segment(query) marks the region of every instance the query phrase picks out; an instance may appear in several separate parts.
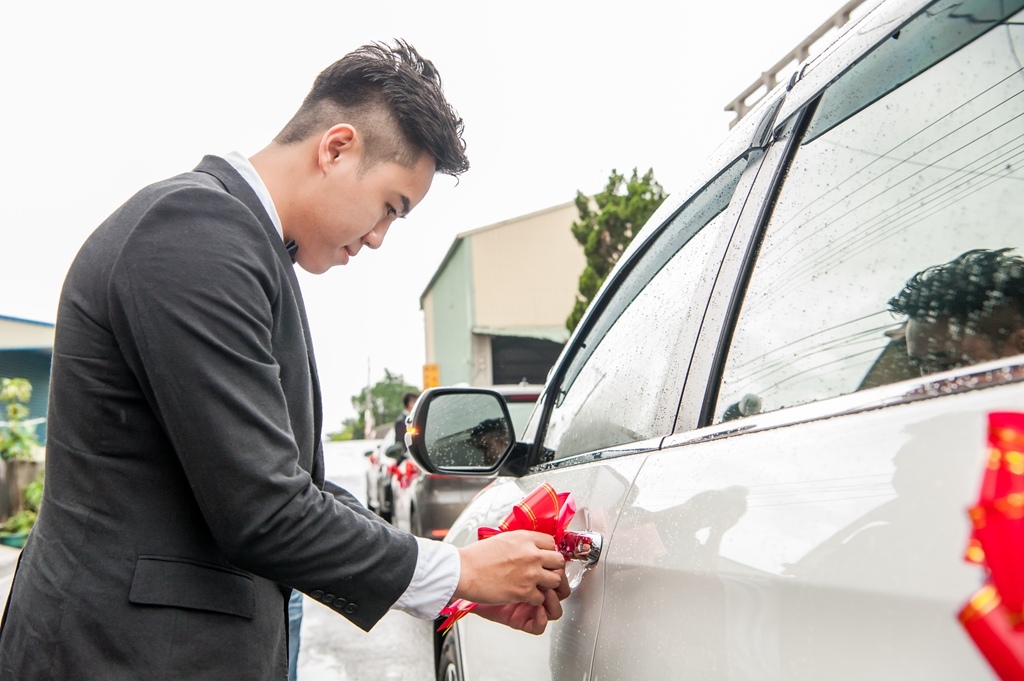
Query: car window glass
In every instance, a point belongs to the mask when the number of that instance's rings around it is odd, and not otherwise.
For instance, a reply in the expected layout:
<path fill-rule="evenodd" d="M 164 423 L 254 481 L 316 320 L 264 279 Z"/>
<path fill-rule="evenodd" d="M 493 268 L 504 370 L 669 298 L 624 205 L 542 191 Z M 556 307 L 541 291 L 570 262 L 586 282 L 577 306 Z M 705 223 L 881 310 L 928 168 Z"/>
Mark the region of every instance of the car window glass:
<path fill-rule="evenodd" d="M 514 430 L 517 437 L 523 433 L 535 406 L 535 402 L 530 402 L 508 401 L 507 406 Z"/>
<path fill-rule="evenodd" d="M 995 7 L 990 0 L 943 0 L 934 4 L 908 23 L 851 68 L 848 74 L 825 91 L 805 136 L 805 144 L 954 52 L 990 29 L 1011 13 L 1024 8 L 1024 0 L 1014 0 Z"/>
<path fill-rule="evenodd" d="M 899 87 L 875 81 L 886 76 L 885 69 L 852 69 L 831 88 L 877 100 L 844 119 L 837 115 L 828 90 L 811 123 L 786 176 L 764 236 L 733 333 L 715 412 L 715 422 L 803 403 L 1024 351 L 1024 215 L 1024 26 L 1019 13 Z M 917 60 L 922 48 L 914 38 L 948 47 L 956 40 L 937 40 L 936 30 L 906 33 L 885 44 L 891 63 L 904 64 L 900 47 Z M 972 13 L 943 11 L 946 30 L 969 34 L 960 24 L 976 24 Z M 869 93 L 889 92 L 880 99 Z"/>
<path fill-rule="evenodd" d="M 694 299 L 693 293 L 702 277 L 714 276 L 708 267 L 709 255 L 721 229 L 732 225 L 725 212 L 747 162 L 741 159 L 689 203 L 641 250 L 622 278 L 592 328 L 577 344 L 577 353 L 561 381 L 542 444 L 555 459 L 653 437 L 671 430 L 681 388 L 684 355 L 687 362 L 693 339 L 682 336 L 688 322 L 694 336 L 707 301 Z"/>

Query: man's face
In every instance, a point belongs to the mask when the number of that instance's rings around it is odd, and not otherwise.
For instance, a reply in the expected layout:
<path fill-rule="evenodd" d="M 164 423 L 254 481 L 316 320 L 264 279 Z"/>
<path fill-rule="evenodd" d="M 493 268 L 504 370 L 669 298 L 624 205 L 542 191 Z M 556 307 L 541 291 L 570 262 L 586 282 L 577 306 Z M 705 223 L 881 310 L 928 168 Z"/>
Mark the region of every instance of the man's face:
<path fill-rule="evenodd" d="M 499 431 L 490 431 L 481 434 L 475 438 L 475 444 L 484 454 L 485 460 L 488 465 L 495 463 L 507 447 L 507 442 L 503 433 Z"/>
<path fill-rule="evenodd" d="M 933 319 L 910 319 L 907 324 L 906 335 L 908 354 L 924 375 L 959 367 L 967 366 L 1017 353 L 1016 351 L 1006 352 L 1005 343 L 948 317 L 938 317 Z"/>
<path fill-rule="evenodd" d="M 423 198 L 429 190 L 435 171 L 435 163 L 429 155 L 423 154 L 411 168 L 392 161 L 381 161 L 367 167 L 360 167 L 361 154 L 348 153 L 326 165 L 319 183 L 305 198 L 312 203 L 302 212 L 309 217 L 296 240 L 299 244 L 296 261 L 304 269 L 317 275 L 336 265 L 344 265 L 365 246 L 374 249 L 379 248 L 394 219 L 405 217 Z"/>

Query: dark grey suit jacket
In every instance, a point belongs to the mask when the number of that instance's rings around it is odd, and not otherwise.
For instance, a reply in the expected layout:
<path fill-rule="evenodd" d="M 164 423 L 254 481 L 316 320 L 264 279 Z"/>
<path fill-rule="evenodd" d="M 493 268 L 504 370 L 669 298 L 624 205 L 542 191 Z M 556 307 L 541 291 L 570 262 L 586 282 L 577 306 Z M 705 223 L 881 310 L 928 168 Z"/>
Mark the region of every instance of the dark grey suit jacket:
<path fill-rule="evenodd" d="M 345 491 L 324 481 L 319 387 L 303 304 L 290 256 L 254 192 L 224 159 L 207 156 L 195 170 L 145 188 L 120 208 L 88 238 L 69 271 L 59 303 L 49 405 L 45 496 L 39 520 L 20 559 L 0 636 L 0 679 L 285 679 L 287 674 L 287 587 L 299 588 L 367 630 L 386 613 L 411 581 L 417 554 L 415 540 L 377 519 Z"/>

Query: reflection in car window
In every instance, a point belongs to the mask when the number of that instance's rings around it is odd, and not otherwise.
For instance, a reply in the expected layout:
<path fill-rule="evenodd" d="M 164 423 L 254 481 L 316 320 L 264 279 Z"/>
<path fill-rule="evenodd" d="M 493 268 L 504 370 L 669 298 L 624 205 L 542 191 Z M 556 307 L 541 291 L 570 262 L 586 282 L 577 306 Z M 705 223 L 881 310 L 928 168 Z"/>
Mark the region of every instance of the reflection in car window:
<path fill-rule="evenodd" d="M 1017 353 L 1010 338 L 1024 311 L 1013 299 L 1014 278 L 1021 276 L 1016 256 L 1024 255 L 1024 74 L 1024 15 L 1018 14 L 954 53 L 948 39 L 939 40 L 948 56 L 899 87 L 874 81 L 895 74 L 879 68 L 854 68 L 832 86 L 835 91 L 889 94 L 864 96 L 874 102 L 841 120 L 827 90 L 805 137 L 794 158 L 767 228 L 733 334 L 715 415 L 716 422 L 847 393 L 935 371 Z M 897 40 L 884 43 L 891 63 L 906 63 L 894 49 L 923 54 L 917 40 L 936 41 L 937 23 L 929 30 L 915 30 L 913 21 Z M 965 40 L 974 33 L 959 24 L 973 22 L 970 12 L 944 12 L 942 26 Z M 999 345 L 1002 355 L 965 350 L 983 340 Z M 914 21 L 936 21 L 933 12 Z"/>
<path fill-rule="evenodd" d="M 700 282 L 714 277 L 718 269 L 709 267 L 709 256 L 720 231 L 731 224 L 726 211 L 747 162 L 741 159 L 681 210 L 640 254 L 583 340 L 577 343 L 578 351 L 561 381 L 542 444 L 556 459 L 649 438 L 671 431 L 690 350 L 707 302 L 694 296 Z"/>
<path fill-rule="evenodd" d="M 509 443 L 510 437 L 499 398 L 484 394 L 449 394 L 436 396 L 430 404 L 424 437 L 424 447 L 437 466 L 448 468 L 487 468 L 492 466 Z"/>

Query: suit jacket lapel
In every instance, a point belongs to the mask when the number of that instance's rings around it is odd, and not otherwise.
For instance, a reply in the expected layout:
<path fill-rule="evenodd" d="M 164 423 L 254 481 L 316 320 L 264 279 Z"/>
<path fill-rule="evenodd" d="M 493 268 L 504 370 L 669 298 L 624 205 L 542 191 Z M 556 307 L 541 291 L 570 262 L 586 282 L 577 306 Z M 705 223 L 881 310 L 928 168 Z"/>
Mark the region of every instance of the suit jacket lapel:
<path fill-rule="evenodd" d="M 258 197 L 251 187 L 226 160 L 216 156 L 206 155 L 194 170 L 213 176 L 224 186 L 227 192 L 242 202 L 256 216 L 266 232 L 287 274 L 300 314 L 313 388 L 315 440 L 314 449 L 320 440 L 322 429 L 322 403 L 318 376 L 304 303 L 291 256 L 285 246 L 281 237 Z"/>

